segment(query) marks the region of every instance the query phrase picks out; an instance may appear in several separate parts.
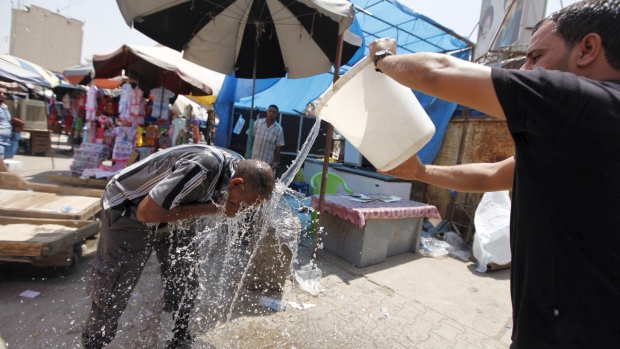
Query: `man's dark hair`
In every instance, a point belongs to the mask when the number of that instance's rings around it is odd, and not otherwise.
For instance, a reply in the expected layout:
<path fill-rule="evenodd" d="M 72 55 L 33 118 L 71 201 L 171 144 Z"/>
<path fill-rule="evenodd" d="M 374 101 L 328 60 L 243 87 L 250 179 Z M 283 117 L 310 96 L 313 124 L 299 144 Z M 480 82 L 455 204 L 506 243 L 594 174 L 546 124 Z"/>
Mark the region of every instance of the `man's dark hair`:
<path fill-rule="evenodd" d="M 254 159 L 245 160 L 239 161 L 237 165 L 235 177 L 242 177 L 246 183 L 245 189 L 257 194 L 260 198 L 269 199 L 275 187 L 275 177 L 270 165 L 262 161 Z"/>
<path fill-rule="evenodd" d="M 573 4 L 553 13 L 548 17 L 539 22 L 533 29 L 534 34 L 544 23 L 552 22 L 556 24 L 557 32 L 563 39 L 566 45 L 571 48 L 589 34 L 594 33 L 600 36 L 605 53 L 605 57 L 609 65 L 617 70 L 620 70 L 620 0 L 584 0 Z"/>
<path fill-rule="evenodd" d="M 269 106 L 268 109 L 272 108 L 272 107 L 276 109 L 276 111 L 280 112 L 279 111 L 279 109 L 277 105 L 273 104 Z"/>

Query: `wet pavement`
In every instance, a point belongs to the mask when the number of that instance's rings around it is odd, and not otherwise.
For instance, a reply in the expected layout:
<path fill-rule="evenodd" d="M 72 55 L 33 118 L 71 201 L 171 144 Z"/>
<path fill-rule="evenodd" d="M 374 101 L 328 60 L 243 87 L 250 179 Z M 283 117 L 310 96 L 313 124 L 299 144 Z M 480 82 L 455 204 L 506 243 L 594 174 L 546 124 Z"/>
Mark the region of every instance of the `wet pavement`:
<path fill-rule="evenodd" d="M 361 268 L 356 267 L 325 250 L 319 250 L 316 265 L 322 272 L 318 295 L 314 296 L 302 290 L 292 277 L 288 278 L 284 292 L 247 290 L 242 284 L 232 283 L 218 297 L 224 304 L 213 304 L 203 296 L 195 310 L 192 328 L 197 339 L 194 348 L 489 348 L 506 348 L 510 345 L 511 325 L 511 310 L 509 286 L 510 270 L 501 270 L 482 274 L 475 271 L 475 264 L 450 257 L 433 258 L 422 253 L 405 253 L 389 257 L 385 262 Z M 0 318 L 0 335 L 10 348 L 79 348 L 80 329 L 87 315 L 89 300 L 83 292 L 95 246 L 96 240 L 89 240 L 85 254 L 72 274 L 63 278 L 44 277 L 31 268 L 12 265 L 0 265 L 0 307 L 4 309 Z M 169 314 L 162 314 L 161 288 L 156 260 L 152 255 L 119 326 L 119 333 L 108 348 L 164 348 L 171 321 Z M 50 183 L 46 178 L 48 174 L 68 175 L 72 159 L 65 138 L 55 144 L 54 160 L 49 157 L 18 155 L 14 159 L 22 162 L 22 168 L 14 172 L 33 182 Z M 296 267 L 310 261 L 314 241 L 305 228 L 300 233 Z M 283 300 L 287 307 L 285 311 L 275 311 L 258 305 L 261 295 Z M 288 203 L 299 216 L 302 227 L 306 227 L 310 214 L 289 198 Z M 39 290 L 43 294 L 34 300 L 17 297 L 15 291 L 27 289 Z M 294 305 L 306 305 L 307 309 L 297 309 Z M 308 198 L 300 204 L 310 204 Z"/>

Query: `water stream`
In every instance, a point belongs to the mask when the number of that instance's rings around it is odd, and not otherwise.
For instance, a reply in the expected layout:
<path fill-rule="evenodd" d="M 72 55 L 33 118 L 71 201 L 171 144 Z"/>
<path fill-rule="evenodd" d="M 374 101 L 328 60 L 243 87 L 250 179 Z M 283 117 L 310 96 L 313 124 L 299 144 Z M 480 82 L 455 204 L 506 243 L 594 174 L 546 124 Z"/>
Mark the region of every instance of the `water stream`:
<path fill-rule="evenodd" d="M 269 296 L 279 300 L 285 290 L 289 297 L 295 297 L 298 291 L 293 276 L 295 271 L 302 263 L 298 258 L 298 249 L 302 227 L 296 214 L 289 205 L 285 196 L 296 201 L 298 207 L 303 207 L 304 195 L 287 188 L 302 166 L 319 131 L 321 121 L 317 119 L 297 157 L 287 170 L 276 182 L 276 187 L 270 200 L 250 214 L 240 214 L 233 218 L 225 218 L 221 215 L 203 218 L 198 222 L 200 226 L 196 238 L 199 254 L 199 287 L 189 329 L 201 338 L 194 347 L 199 348 L 222 348 L 235 347 L 235 341 L 239 336 L 239 331 L 245 332 L 252 329 L 240 329 L 238 325 L 232 324 L 235 319 L 246 317 L 258 317 L 272 314 L 273 310 L 258 305 L 260 296 Z M 315 336 L 309 336 L 304 347 L 318 347 L 312 341 Z M 300 321 L 307 322 L 309 331 L 313 333 L 311 320 L 307 318 Z M 172 333 L 164 331 L 161 339 L 169 338 Z M 182 223 L 175 225 L 175 229 L 186 229 Z M 302 304 L 302 300 L 296 299 L 297 303 Z M 302 318 L 308 315 L 301 313 Z"/>

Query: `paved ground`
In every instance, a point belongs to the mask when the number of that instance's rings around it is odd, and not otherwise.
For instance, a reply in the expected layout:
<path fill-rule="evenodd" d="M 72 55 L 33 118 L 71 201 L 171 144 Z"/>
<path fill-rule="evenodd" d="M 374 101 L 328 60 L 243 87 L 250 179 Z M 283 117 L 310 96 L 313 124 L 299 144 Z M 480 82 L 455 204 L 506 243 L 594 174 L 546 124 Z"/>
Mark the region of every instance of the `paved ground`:
<path fill-rule="evenodd" d="M 313 296 L 300 289 L 290 278 L 283 293 L 249 291 L 232 280 L 226 285 L 217 276 L 210 279 L 195 311 L 193 327 L 199 339 L 196 348 L 493 348 L 507 348 L 510 342 L 511 328 L 511 308 L 509 294 L 509 269 L 481 274 L 475 271 L 474 264 L 449 257 L 435 258 L 419 254 L 405 253 L 387 258 L 386 262 L 362 268 L 358 268 L 326 251 L 320 250 L 316 262 L 322 273 L 319 295 Z M 76 271 L 65 277 L 51 277 L 26 265 L 6 264 L 0 266 L 0 332 L 8 348 L 79 348 L 80 329 L 88 312 L 89 300 L 83 293 L 96 240 L 89 240 L 84 258 L 80 260 Z M 156 260 L 151 257 L 119 326 L 119 334 L 109 348 L 162 348 L 169 333 L 170 316 L 162 313 L 161 289 Z M 47 174 L 69 174 L 70 152 L 63 153 L 67 148 L 62 139 L 53 160 L 49 157 L 17 155 L 15 159 L 22 162 L 23 168 L 15 172 L 32 181 L 45 183 Z M 297 310 L 289 304 L 286 311 L 275 312 L 257 305 L 260 295 L 273 296 L 287 302 L 315 305 L 305 310 Z M 312 241 L 302 237 L 299 242 L 298 265 L 310 260 Z M 17 296 L 24 290 L 35 290 L 42 293 L 36 298 L 30 299 Z M 236 266 L 240 276 L 243 269 L 242 263 Z M 244 256 L 246 251 L 238 250 L 237 255 Z"/>

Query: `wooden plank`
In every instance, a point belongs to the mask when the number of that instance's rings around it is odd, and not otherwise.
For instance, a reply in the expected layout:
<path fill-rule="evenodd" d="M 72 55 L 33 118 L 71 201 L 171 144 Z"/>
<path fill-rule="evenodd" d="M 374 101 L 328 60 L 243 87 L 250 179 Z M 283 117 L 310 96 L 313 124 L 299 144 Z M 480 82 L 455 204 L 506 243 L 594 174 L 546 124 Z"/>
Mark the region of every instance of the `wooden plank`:
<path fill-rule="evenodd" d="M 44 247 L 43 243 L 28 242 L 18 241 L 0 241 L 0 256 L 18 256 L 22 257 L 26 256 L 28 257 L 41 256 Z"/>
<path fill-rule="evenodd" d="M 6 256 L 0 255 L 0 261 L 11 262 L 18 263 L 16 262 L 23 263 L 31 263 L 33 257 L 10 256 Z"/>
<path fill-rule="evenodd" d="M 110 179 L 101 179 L 87 178 L 75 177 L 64 175 L 48 175 L 47 178 L 50 181 L 77 186 L 88 186 L 100 188 L 105 188 Z"/>
<path fill-rule="evenodd" d="M 53 193 L 40 193 L 42 192 L 0 189 L 0 215 L 31 218 L 47 218 L 83 220 L 91 218 L 99 212 L 100 208 L 100 198 L 69 195 L 61 195 Z"/>
<path fill-rule="evenodd" d="M 0 216 L 0 225 L 17 224 L 30 224 L 34 225 L 49 224 L 55 224 L 62 225 L 76 229 L 93 223 L 92 221 L 84 220 L 76 220 L 54 219 L 49 219 L 27 218 Z"/>
<path fill-rule="evenodd" d="M 24 224 L 11 224 L 9 225 L 4 225 L 0 226 L 0 243 L 5 242 L 26 242 L 46 244 L 59 238 L 64 235 L 72 233 L 77 229 L 55 224 L 40 225 Z"/>
<path fill-rule="evenodd" d="M 100 221 L 96 221 L 89 224 L 71 232 L 71 234 L 67 234 L 60 237 L 50 242 L 47 246 L 47 250 L 42 251 L 42 255 L 52 256 L 61 251 L 68 246 L 72 246 L 77 243 L 81 243 L 87 238 L 93 236 L 99 232 L 100 226 Z"/>
<path fill-rule="evenodd" d="M 99 231 L 100 225 L 100 221 L 90 222 L 81 222 L 82 226 L 76 229 L 74 226 L 64 226 L 57 224 L 52 224 L 44 223 L 44 220 L 36 220 L 30 224 L 24 223 L 0 225 L 0 256 L 44 257 L 54 255 L 75 244 L 80 243 L 89 237 L 94 235 Z M 70 221 L 69 225 L 74 225 Z M 29 220 L 21 220 L 26 222 Z"/>
<path fill-rule="evenodd" d="M 32 265 L 36 267 L 42 267 L 55 266 L 66 267 L 71 265 L 71 260 L 73 252 L 73 247 L 72 245 L 55 254 L 47 257 L 40 257 L 32 259 Z"/>
<path fill-rule="evenodd" d="M 0 172 L 0 189 L 25 190 L 31 190 L 36 192 L 53 193 L 68 195 L 95 197 L 100 198 L 103 194 L 104 190 L 98 189 L 82 188 L 61 186 L 57 185 L 32 183 L 22 178 L 17 174 L 9 172 Z"/>
<path fill-rule="evenodd" d="M 82 215 L 80 214 L 65 213 L 55 212 L 42 212 L 26 210 L 16 209 L 0 209 L 0 215 L 5 216 L 10 216 L 26 218 L 37 218 L 60 219 L 79 220 L 83 220 Z"/>

